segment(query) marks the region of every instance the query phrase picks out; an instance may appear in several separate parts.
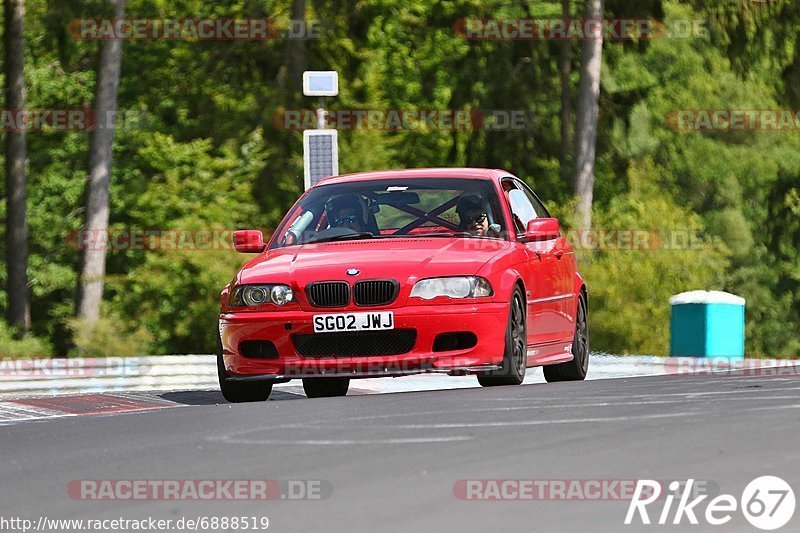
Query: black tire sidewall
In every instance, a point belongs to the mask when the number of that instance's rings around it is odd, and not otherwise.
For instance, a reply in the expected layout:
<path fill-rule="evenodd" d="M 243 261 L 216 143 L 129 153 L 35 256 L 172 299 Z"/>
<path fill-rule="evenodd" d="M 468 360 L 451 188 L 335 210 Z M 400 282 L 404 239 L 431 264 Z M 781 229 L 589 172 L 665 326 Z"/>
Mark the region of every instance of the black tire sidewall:
<path fill-rule="evenodd" d="M 521 290 L 517 286 L 511 296 L 509 304 L 509 310 L 504 339 L 504 354 L 500 369 L 484 373 L 478 375 L 478 380 L 481 385 L 485 387 L 512 385 L 520 385 L 524 379 L 527 366 L 527 321 L 525 309 L 525 305 Z M 512 333 L 513 321 L 513 310 L 515 298 L 519 300 L 520 305 L 523 315 L 522 319 L 523 323 L 523 342 L 525 349 L 524 357 L 526 361 L 519 369 L 513 353 L 513 337 Z"/>
<path fill-rule="evenodd" d="M 266 401 L 271 394 L 273 382 L 231 382 L 227 380 L 228 374 L 225 368 L 220 335 L 217 329 L 217 370 L 220 389 L 223 396 L 228 402 L 235 403 Z"/>
<path fill-rule="evenodd" d="M 588 312 L 583 294 L 579 297 L 575 323 L 575 328 L 572 346 L 573 360 L 554 365 L 545 366 L 542 371 L 547 382 L 580 381 L 585 379 L 587 373 L 584 369 L 584 362 L 588 371 L 589 356 L 588 345 Z M 583 316 L 587 329 L 587 344 L 585 353 L 581 354 L 577 353 L 579 329 L 579 316 L 583 311 Z"/>
<path fill-rule="evenodd" d="M 509 316 L 506 331 L 506 344 L 503 365 L 509 367 L 503 369 L 503 375 L 516 379 L 523 380 L 526 372 L 527 362 L 527 319 L 525 310 L 525 306 L 521 291 L 517 287 L 512 295 L 509 311 Z M 520 356 L 525 360 L 519 369 L 519 362 L 515 360 L 512 331 L 513 327 L 513 312 L 515 300 L 519 301 L 521 312 L 522 310 L 523 334 L 523 354 Z"/>
<path fill-rule="evenodd" d="M 586 326 L 586 344 L 585 349 L 581 355 L 580 361 L 577 362 L 578 371 L 584 376 L 588 373 L 589 353 L 589 343 L 588 320 L 588 312 L 584 298 L 580 297 L 578 305 L 578 312 L 580 317 L 581 313 Z M 574 340 L 573 345 L 578 344 L 579 330 L 579 326 L 576 325 L 575 339 Z"/>

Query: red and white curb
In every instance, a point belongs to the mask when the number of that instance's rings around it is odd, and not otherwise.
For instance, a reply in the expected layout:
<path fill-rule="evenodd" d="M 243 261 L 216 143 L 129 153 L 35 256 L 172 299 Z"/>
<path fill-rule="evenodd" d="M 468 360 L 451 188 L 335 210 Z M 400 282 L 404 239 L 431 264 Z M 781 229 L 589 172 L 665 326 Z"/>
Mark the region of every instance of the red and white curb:
<path fill-rule="evenodd" d="M 116 392 L 114 393 L 98 393 L 17 398 L 0 402 L 0 427 L 27 422 L 93 415 L 116 415 L 135 412 L 149 411 L 194 405 L 165 399 L 155 392 Z M 270 400 L 285 400 L 305 397 L 301 385 L 284 386 L 275 388 Z M 212 399 L 203 403 L 227 403 L 218 391 L 180 391 L 179 394 L 196 395 L 214 395 Z M 351 386 L 348 395 L 358 395 L 375 394 L 381 392 L 367 388 Z"/>
<path fill-rule="evenodd" d="M 153 396 L 131 393 L 116 393 L 114 394 L 94 394 L 58 396 L 39 398 L 23 398 L 0 402 L 0 426 L 22 422 L 91 415 L 111 415 L 132 412 L 177 407 L 181 404 Z"/>

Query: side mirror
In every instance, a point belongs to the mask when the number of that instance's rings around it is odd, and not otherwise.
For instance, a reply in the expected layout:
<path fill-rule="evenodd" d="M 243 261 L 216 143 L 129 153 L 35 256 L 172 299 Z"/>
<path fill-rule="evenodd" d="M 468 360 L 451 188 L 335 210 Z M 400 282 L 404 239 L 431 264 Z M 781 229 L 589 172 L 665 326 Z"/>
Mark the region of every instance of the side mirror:
<path fill-rule="evenodd" d="M 559 223 L 557 219 L 553 218 L 540 218 L 529 221 L 526 231 L 524 239 L 525 242 L 533 242 L 550 240 L 558 238 L 559 234 Z"/>
<path fill-rule="evenodd" d="M 264 242 L 262 232 L 257 230 L 242 230 L 233 232 L 233 242 L 235 250 L 240 253 L 261 253 L 266 248 L 266 244 Z"/>

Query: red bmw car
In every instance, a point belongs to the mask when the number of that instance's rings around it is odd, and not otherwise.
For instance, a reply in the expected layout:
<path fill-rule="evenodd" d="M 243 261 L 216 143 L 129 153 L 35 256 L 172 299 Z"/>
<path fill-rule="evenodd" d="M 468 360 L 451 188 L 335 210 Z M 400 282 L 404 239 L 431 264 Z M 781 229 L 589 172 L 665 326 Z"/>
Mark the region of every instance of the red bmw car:
<path fill-rule="evenodd" d="M 482 386 L 521 384 L 528 366 L 543 366 L 546 381 L 582 380 L 586 376 L 589 358 L 586 285 L 577 271 L 573 249 L 559 231 L 559 225 L 533 191 L 518 178 L 502 170 L 468 169 L 421 169 L 362 173 L 328 178 L 308 190 L 292 207 L 266 245 L 259 231 L 238 231 L 233 235 L 236 251 L 259 255 L 245 264 L 222 292 L 218 342 L 218 374 L 223 397 L 232 402 L 267 400 L 273 384 L 299 378 L 308 397 L 345 396 L 351 379 L 439 372 L 454 375 L 474 374 Z"/>

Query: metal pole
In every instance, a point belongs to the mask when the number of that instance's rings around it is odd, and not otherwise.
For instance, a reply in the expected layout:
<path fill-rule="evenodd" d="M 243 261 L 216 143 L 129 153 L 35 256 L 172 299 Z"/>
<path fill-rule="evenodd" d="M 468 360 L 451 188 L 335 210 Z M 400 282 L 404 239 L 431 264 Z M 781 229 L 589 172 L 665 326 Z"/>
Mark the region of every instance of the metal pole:
<path fill-rule="evenodd" d="M 321 96 L 318 100 L 318 109 L 316 110 L 317 118 L 317 129 L 325 129 L 326 126 L 325 121 L 326 112 L 323 107 L 323 99 Z"/>

